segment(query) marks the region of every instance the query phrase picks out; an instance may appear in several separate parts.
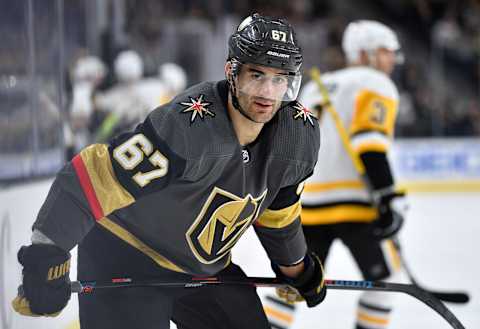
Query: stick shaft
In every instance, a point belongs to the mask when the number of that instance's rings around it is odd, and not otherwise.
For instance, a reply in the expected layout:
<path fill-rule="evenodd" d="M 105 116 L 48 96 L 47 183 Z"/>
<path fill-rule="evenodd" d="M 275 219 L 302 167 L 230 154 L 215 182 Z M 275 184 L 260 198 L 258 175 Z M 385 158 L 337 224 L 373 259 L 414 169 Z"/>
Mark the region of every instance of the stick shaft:
<path fill-rule="evenodd" d="M 452 292 L 440 291 L 428 289 L 421 285 L 414 277 L 411 271 L 409 266 L 406 261 L 401 248 L 398 238 L 395 238 L 392 240 L 400 259 L 403 268 L 411 283 L 419 288 L 428 292 L 433 295 L 440 300 L 444 302 L 447 302 L 461 304 L 468 303 L 470 298 L 468 294 L 464 292 L 458 292 L 460 291 Z"/>
<path fill-rule="evenodd" d="M 279 287 L 287 285 L 276 278 L 256 277 L 228 278 L 209 277 L 205 278 L 196 278 L 194 277 L 190 280 L 168 281 L 160 279 L 139 280 L 131 278 L 120 278 L 109 281 L 76 281 L 71 283 L 72 292 L 77 293 L 90 293 L 97 289 L 123 288 L 130 287 L 196 288 L 211 285 L 244 285 L 260 287 Z M 325 284 L 328 289 L 345 290 L 377 291 L 406 293 L 424 303 L 441 316 L 455 329 L 466 329 L 450 310 L 437 298 L 428 292 L 413 284 L 403 284 L 378 281 L 327 280 L 325 280 Z"/>

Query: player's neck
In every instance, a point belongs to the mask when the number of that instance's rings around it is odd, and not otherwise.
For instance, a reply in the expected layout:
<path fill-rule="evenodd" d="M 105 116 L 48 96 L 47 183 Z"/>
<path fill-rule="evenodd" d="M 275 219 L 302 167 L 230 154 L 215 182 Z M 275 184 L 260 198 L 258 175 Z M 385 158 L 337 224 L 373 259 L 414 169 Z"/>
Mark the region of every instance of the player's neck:
<path fill-rule="evenodd" d="M 249 144 L 253 142 L 257 138 L 261 131 L 264 125 L 263 123 L 257 123 L 247 118 L 239 111 L 235 109 L 229 96 L 229 101 L 227 106 L 229 115 L 231 119 L 234 130 L 240 145 L 244 146 Z"/>

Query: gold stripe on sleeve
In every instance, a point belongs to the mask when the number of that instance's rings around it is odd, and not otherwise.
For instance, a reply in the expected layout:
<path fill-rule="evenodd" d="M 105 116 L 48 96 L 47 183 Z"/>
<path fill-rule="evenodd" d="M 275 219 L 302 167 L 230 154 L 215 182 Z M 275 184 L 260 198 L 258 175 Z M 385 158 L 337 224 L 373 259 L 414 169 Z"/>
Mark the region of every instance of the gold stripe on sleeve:
<path fill-rule="evenodd" d="M 117 179 L 114 173 L 108 150 L 108 146 L 104 144 L 94 144 L 82 150 L 80 154 L 95 192 L 97 198 L 105 216 L 117 209 L 125 207 L 129 205 L 135 201 L 134 197 L 124 188 Z"/>
<path fill-rule="evenodd" d="M 118 237 L 140 251 L 145 254 L 153 260 L 159 265 L 164 268 L 177 272 L 186 273 L 182 269 L 155 251 L 140 240 L 131 233 L 113 221 L 106 217 L 105 217 L 98 221 L 99 224 Z"/>
<path fill-rule="evenodd" d="M 259 225 L 270 228 L 282 228 L 287 226 L 293 222 L 301 213 L 301 204 L 298 200 L 296 203 L 286 208 L 278 210 L 273 210 L 269 209 L 265 210 L 263 214 L 258 218 L 257 222 Z"/>

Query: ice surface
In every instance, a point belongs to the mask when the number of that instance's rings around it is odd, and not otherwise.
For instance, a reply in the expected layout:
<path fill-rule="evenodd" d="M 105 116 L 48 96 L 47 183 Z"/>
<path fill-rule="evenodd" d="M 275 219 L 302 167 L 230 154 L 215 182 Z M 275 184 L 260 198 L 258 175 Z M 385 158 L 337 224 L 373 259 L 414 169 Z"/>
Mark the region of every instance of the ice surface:
<path fill-rule="evenodd" d="M 417 280 L 425 286 L 439 290 L 464 290 L 470 292 L 471 300 L 469 304 L 458 306 L 451 304 L 450 308 L 463 324 L 470 329 L 480 328 L 480 244 L 480 193 L 463 194 L 459 193 L 419 193 L 410 196 L 410 209 L 405 226 L 400 235 L 404 252 L 410 267 Z M 76 298 L 72 298 L 69 307 L 63 311 L 61 316 L 54 319 L 30 319 L 13 314 L 9 303 L 15 294 L 20 275 L 20 269 L 15 259 L 18 246 L 28 243 L 30 235 L 29 228 L 48 191 L 51 181 L 45 181 L 29 185 L 23 185 L 11 190 L 0 191 L 0 207 L 2 219 L 8 215 L 10 238 L 3 242 L 4 269 L 8 269 L 4 278 L 5 295 L 3 301 L 7 324 L 12 329 L 32 327 L 53 329 L 74 328 L 67 325 L 75 315 L 77 305 Z M 313 309 L 308 309 L 300 303 L 292 329 L 306 329 L 311 328 L 340 329 L 353 328 L 356 300 L 359 292 L 330 291 L 324 303 Z M 423 304 L 409 296 L 398 294 L 396 307 L 392 316 L 391 329 L 420 328 L 448 329 L 449 325 L 438 315 Z M 242 266 L 250 276 L 273 276 L 267 259 L 254 233 L 250 230 L 240 240 L 234 251 L 234 261 Z M 327 265 L 327 277 L 334 279 L 360 279 L 359 273 L 347 252 L 340 243 L 335 243 Z M 261 295 L 274 292 L 263 288 L 258 290 Z M 73 265 L 72 279 L 76 273 Z"/>
<path fill-rule="evenodd" d="M 471 301 L 467 304 L 461 305 L 447 304 L 449 308 L 468 329 L 480 328 L 480 258 L 478 254 L 480 250 L 480 194 L 476 193 L 463 194 L 459 193 L 417 193 L 409 196 L 410 209 L 406 221 L 405 226 L 400 235 L 404 253 L 410 269 L 418 282 L 428 288 L 439 290 L 462 290 L 470 292 Z M 315 328 L 338 329 L 353 328 L 358 292 L 332 290 L 328 294 L 326 300 L 316 308 L 309 309 L 300 303 L 291 329 L 311 329 Z M 392 314 L 390 329 L 425 328 L 446 329 L 450 327 L 446 321 L 421 302 L 407 295 L 397 294 L 395 308 Z M 252 231 L 242 238 L 234 249 L 234 261 L 242 266 L 248 275 L 273 275 L 269 268 L 269 263 Z M 333 246 L 327 265 L 327 277 L 333 279 L 361 279 L 359 272 L 349 254 L 342 244 L 337 242 Z M 261 295 L 274 292 L 263 288 L 258 290 Z"/>

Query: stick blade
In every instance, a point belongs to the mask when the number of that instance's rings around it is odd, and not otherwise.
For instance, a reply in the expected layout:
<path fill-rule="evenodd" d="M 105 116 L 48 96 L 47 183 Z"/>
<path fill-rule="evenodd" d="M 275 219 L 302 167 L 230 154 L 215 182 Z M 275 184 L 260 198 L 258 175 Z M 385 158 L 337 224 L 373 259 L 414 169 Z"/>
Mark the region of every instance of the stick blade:
<path fill-rule="evenodd" d="M 468 303 L 470 301 L 470 297 L 467 293 L 459 292 L 450 292 L 452 293 L 446 292 L 431 292 L 434 296 L 441 300 L 445 302 L 451 303 L 462 304 Z"/>

